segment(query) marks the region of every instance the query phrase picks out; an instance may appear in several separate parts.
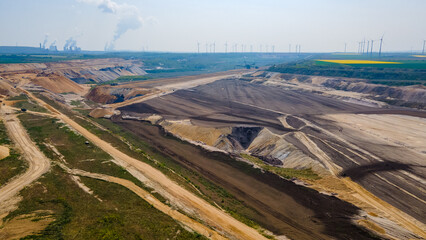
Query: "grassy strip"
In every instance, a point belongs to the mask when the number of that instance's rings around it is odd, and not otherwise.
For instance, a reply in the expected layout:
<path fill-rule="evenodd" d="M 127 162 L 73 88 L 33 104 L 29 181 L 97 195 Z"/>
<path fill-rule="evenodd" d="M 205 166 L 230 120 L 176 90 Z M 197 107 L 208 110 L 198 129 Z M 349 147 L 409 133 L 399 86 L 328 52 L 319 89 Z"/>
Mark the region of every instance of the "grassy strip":
<path fill-rule="evenodd" d="M 112 157 L 103 151 L 90 143 L 86 144 L 86 138 L 76 133 L 54 118 L 49 118 L 42 116 L 37 116 L 29 114 L 24 114 L 19 116 L 19 118 L 33 140 L 49 159 L 56 159 L 60 158 L 44 143 L 54 145 L 57 149 L 64 157 L 70 167 L 96 173 L 101 173 L 129 180 L 140 186 L 142 186 L 140 182 L 124 169 L 111 162 Z"/>
<path fill-rule="evenodd" d="M 32 192 L 15 213 L 11 214 L 8 218 L 42 209 L 54 211 L 56 220 L 49 225 L 45 230 L 38 234 L 28 237 L 27 239 L 154 239 L 165 239 L 177 236 L 177 239 L 197 239 L 203 237 L 195 233 L 190 233 L 183 229 L 171 218 L 160 212 L 128 190 L 118 185 L 83 177 L 83 182 L 88 186 L 102 199 L 116 199 L 112 207 L 111 202 L 105 201 L 101 204 L 105 209 L 98 207 L 99 203 L 95 198 L 87 199 L 88 193 L 79 193 L 74 197 L 75 192 L 82 192 L 61 169 L 54 167 L 54 171 L 40 181 L 47 190 L 47 197 L 34 196 L 37 191 Z M 19 117 L 33 140 L 37 142 L 38 146 L 49 158 L 54 159 L 58 158 L 51 149 L 44 144 L 46 142 L 54 145 L 63 156 L 70 167 L 88 171 L 106 174 L 130 180 L 140 186 L 140 182 L 132 176 L 124 169 L 108 161 L 111 157 L 97 147 L 85 144 L 86 139 L 70 130 L 56 119 L 24 114 Z M 115 223 L 118 218 L 120 224 Z M 149 191 L 153 190 L 144 188 Z M 59 193 L 62 188 L 63 192 Z"/>
<path fill-rule="evenodd" d="M 13 107 L 26 109 L 32 111 L 38 112 L 42 112 L 44 113 L 48 112 L 47 110 L 36 103 L 34 102 L 30 102 L 28 96 L 24 94 L 22 94 L 17 96 L 8 98 L 8 100 L 13 101 L 18 101 L 13 104 Z"/>
<path fill-rule="evenodd" d="M 78 187 L 65 172 L 57 166 L 53 166 L 50 172 L 40 179 L 38 184 L 34 184 L 20 192 L 23 198 L 17 210 L 8 215 L 8 219 L 39 210 L 50 210 L 55 221 L 49 224 L 47 228 L 40 232 L 27 237 L 23 239 L 79 239 L 83 240 L 90 239 L 204 239 L 199 234 L 188 232 L 171 218 L 156 209 L 129 190 L 119 185 L 89 178 L 82 178 L 82 182 L 90 188 L 102 201 L 98 200 Z"/>
<path fill-rule="evenodd" d="M 7 133 L 7 131 L 3 121 L 0 120 L 0 145 L 7 145 L 11 143 L 11 142 Z"/>
<path fill-rule="evenodd" d="M 24 172 L 27 167 L 26 163 L 22 158 L 19 153 L 18 153 L 13 149 L 10 150 L 10 154 L 9 156 L 5 158 L 0 160 L 0 187 L 4 184 L 6 183 L 12 178 Z"/>
<path fill-rule="evenodd" d="M 12 178 L 24 172 L 27 167 L 26 162 L 21 158 L 20 154 L 13 149 L 10 149 L 10 155 L 4 159 L 0 159 L 0 187 L 7 182 Z M 0 145 L 10 145 L 11 141 L 8 136 L 6 128 L 3 122 L 4 121 L 0 121 Z"/>
<path fill-rule="evenodd" d="M 28 98 L 25 94 L 21 94 L 13 97 L 9 97 L 7 100 L 13 101 L 18 100 L 28 100 Z"/>
<path fill-rule="evenodd" d="M 295 178 L 302 179 L 313 180 L 317 180 L 321 178 L 320 176 L 319 176 L 309 168 L 310 169 L 302 169 L 284 168 L 272 166 L 267 164 L 258 158 L 247 154 L 241 154 L 241 157 L 257 165 L 263 169 L 276 174 L 284 178 L 289 179 Z"/>
<path fill-rule="evenodd" d="M 275 65 L 268 69 L 269 71 L 294 74 L 340 77 L 358 78 L 377 81 L 378 80 L 397 80 L 401 82 L 407 81 L 406 85 L 413 84 L 418 84 L 419 81 L 425 84 L 426 64 L 425 60 L 421 64 L 417 64 L 415 68 L 396 68 L 395 65 L 379 66 L 369 66 L 363 65 L 355 66 L 332 63 L 326 63 L 322 62 L 320 63 L 310 60 L 305 61 L 276 65 Z M 395 82 L 386 81 L 382 84 L 390 84 Z M 409 65 L 399 64 L 402 65 L 407 66 Z"/>
<path fill-rule="evenodd" d="M 23 100 L 25 101 L 20 101 L 13 104 L 13 107 L 30 110 L 30 111 L 39 112 L 47 113 L 48 112 L 47 109 L 46 109 L 35 103 L 27 101 Z"/>
<path fill-rule="evenodd" d="M 135 76 L 121 76 L 115 80 L 119 81 L 140 81 L 152 79 L 150 76 L 144 75 L 137 75 Z"/>

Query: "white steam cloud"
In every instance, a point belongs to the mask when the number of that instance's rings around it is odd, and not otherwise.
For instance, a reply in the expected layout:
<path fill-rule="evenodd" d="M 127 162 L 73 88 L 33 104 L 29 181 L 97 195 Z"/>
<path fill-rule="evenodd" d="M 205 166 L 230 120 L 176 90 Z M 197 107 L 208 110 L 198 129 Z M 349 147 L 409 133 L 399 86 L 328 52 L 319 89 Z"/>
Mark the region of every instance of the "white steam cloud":
<path fill-rule="evenodd" d="M 114 49 L 116 41 L 125 33 L 130 30 L 135 30 L 139 28 L 143 25 L 143 19 L 138 8 L 134 5 L 122 4 L 117 3 L 112 0 L 77 0 L 77 1 L 96 5 L 102 12 L 116 15 L 118 18 L 118 23 L 117 23 L 113 38 L 111 41 L 107 42 L 105 46 L 105 50 L 109 51 Z"/>

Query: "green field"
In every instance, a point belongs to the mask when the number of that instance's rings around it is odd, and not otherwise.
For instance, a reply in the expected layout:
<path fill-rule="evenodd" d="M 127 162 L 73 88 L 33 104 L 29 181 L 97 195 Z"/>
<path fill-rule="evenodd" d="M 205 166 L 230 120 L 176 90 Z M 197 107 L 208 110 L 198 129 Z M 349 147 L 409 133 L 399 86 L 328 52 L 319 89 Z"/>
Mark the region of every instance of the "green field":
<path fill-rule="evenodd" d="M 419 69 L 426 70 L 426 60 L 402 60 L 398 61 L 392 60 L 401 64 L 344 64 L 328 62 L 324 62 L 317 60 L 316 59 L 315 64 L 315 65 L 320 66 L 329 66 L 333 67 L 346 66 L 357 68 L 377 68 L 382 69 L 387 68 L 408 69 Z"/>
<path fill-rule="evenodd" d="M 129 190 L 119 185 L 89 178 L 82 177 L 81 181 L 93 191 L 92 195 L 80 189 L 67 173 L 53 163 L 57 161 L 62 161 L 46 143 L 54 145 L 63 157 L 69 167 L 81 169 L 91 172 L 107 174 L 132 181 L 146 190 L 153 191 L 144 186 L 124 169 L 111 162 L 111 157 L 100 149 L 90 144 L 85 143 L 86 139 L 77 134 L 55 119 L 27 114 L 18 116 L 33 140 L 38 146 L 53 162 L 52 169 L 38 180 L 39 183 L 26 188 L 20 193 L 24 198 L 19 204 L 18 209 L 8 215 L 8 219 L 24 214 L 31 213 L 38 210 L 48 210 L 53 212 L 49 215 L 55 219 L 46 229 L 34 235 L 28 236 L 24 239 L 205 239 L 200 234 L 189 232 L 182 227 L 175 220 L 158 210 Z"/>
<path fill-rule="evenodd" d="M 271 71 L 292 74 L 323 76 L 353 78 L 365 79 L 369 82 L 375 84 L 382 84 L 392 86 L 426 85 L 426 59 L 415 58 L 407 54 L 388 54 L 380 58 L 377 56 L 372 57 L 364 55 L 343 55 L 323 54 L 321 55 L 314 55 L 308 59 L 275 65 L 274 65 L 267 70 Z M 346 60 L 344 61 L 352 60 L 355 62 L 358 60 L 365 61 L 399 62 L 397 64 L 356 64 L 358 63 L 348 64 L 344 64 L 332 62 L 324 62 L 320 60 Z"/>

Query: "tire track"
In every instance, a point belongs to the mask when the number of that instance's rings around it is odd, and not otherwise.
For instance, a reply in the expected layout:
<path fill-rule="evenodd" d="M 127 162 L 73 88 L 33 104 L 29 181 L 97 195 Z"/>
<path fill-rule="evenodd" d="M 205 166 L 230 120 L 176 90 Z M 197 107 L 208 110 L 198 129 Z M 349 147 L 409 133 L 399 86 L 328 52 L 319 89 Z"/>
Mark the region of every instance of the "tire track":
<path fill-rule="evenodd" d="M 20 150 L 25 160 L 27 161 L 28 165 L 27 171 L 2 187 L 0 189 L 0 213 L 8 212 L 16 202 L 10 200 L 15 197 L 24 187 L 32 183 L 49 170 L 50 166 L 50 161 L 37 147 L 32 141 L 16 116 L 8 106 L 1 106 L 0 108 L 1 115 L 11 139 Z"/>

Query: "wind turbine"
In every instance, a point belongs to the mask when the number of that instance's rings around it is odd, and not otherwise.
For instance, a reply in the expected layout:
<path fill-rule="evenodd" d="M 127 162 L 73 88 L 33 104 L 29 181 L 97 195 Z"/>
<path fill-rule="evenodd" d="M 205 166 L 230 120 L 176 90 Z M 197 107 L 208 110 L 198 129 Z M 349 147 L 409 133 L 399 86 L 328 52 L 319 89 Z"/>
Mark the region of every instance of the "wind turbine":
<path fill-rule="evenodd" d="M 379 53 L 379 58 L 381 55 L 382 46 L 383 40 L 383 36 L 384 36 L 383 34 L 380 40 L 380 44 Z"/>
<path fill-rule="evenodd" d="M 368 56 L 370 45 L 369 47 L 370 41 L 367 40 L 367 46 L 366 53 Z"/>
<path fill-rule="evenodd" d="M 423 46 L 422 55 L 424 55 L 425 49 L 426 40 L 423 41 Z"/>
<path fill-rule="evenodd" d="M 372 55 L 373 54 L 373 50 L 374 40 L 371 40 L 371 47 L 370 54 Z"/>
<path fill-rule="evenodd" d="M 225 45 L 225 53 L 227 53 L 228 42 L 227 44 L 227 42 L 223 45 Z"/>
<path fill-rule="evenodd" d="M 197 42 L 198 55 L 200 52 L 200 42 Z"/>

